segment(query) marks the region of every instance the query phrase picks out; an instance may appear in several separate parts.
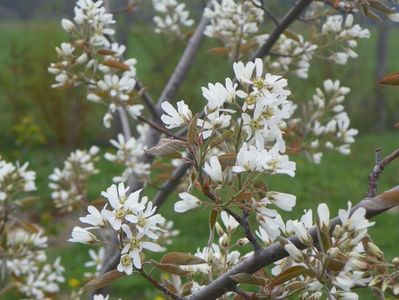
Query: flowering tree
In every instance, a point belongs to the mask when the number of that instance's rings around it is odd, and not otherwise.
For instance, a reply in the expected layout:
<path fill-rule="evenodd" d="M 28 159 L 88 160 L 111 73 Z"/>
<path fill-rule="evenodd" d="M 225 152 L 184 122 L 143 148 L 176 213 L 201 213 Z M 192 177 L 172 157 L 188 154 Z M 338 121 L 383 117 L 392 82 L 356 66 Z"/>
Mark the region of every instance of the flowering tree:
<path fill-rule="evenodd" d="M 105 202 L 92 204 L 87 196 L 87 179 L 98 172 L 99 148 L 93 146 L 88 150 L 78 150 L 70 154 L 62 169 L 56 168 L 49 178 L 55 207 L 84 215 L 78 219 L 83 225 L 74 227 L 69 241 L 98 246 L 98 251 L 88 250 L 91 260 L 85 266 L 96 270 L 87 273 L 88 283 L 70 297 L 78 299 L 88 290 L 95 299 L 109 299 L 101 290 L 121 277 L 137 274 L 173 299 L 283 299 L 293 296 L 303 299 L 357 299 L 356 288 L 370 288 L 378 295 L 399 295 L 399 261 L 386 261 L 383 254 L 366 231 L 375 224 L 368 219 L 395 206 L 399 200 L 398 186 L 377 196 L 377 181 L 384 167 L 399 156 L 398 150 L 382 160 L 379 156 L 370 177 L 368 197 L 357 204 L 340 210 L 337 218 L 330 219 L 329 207 L 322 202 L 315 213 L 308 209 L 298 220 L 284 220 L 280 212 L 294 210 L 297 196 L 271 189 L 267 183 L 269 176 L 295 176 L 296 165 L 291 156 L 305 154 L 311 163 L 320 164 L 324 151 L 337 151 L 343 155 L 349 154 L 358 131 L 350 127 L 350 121 L 345 109 L 345 99 L 350 91 L 336 79 L 322 79 L 309 101 L 294 101 L 286 77 L 293 76 L 305 79 L 313 62 L 320 59 L 343 65 L 357 56 L 355 50 L 359 41 L 370 36 L 369 31 L 354 23 L 354 17 L 361 14 L 370 18 L 388 18 L 399 22 L 399 16 L 387 1 L 324 1 L 296 0 L 282 18 L 276 17 L 263 0 L 209 0 L 190 38 L 186 34 L 195 23 L 185 5 L 175 0 L 153 0 L 155 32 L 188 43 L 183 54 L 157 102 L 141 82 L 136 71 L 137 59 L 124 57 L 126 47 L 114 41 L 113 16 L 108 10 L 108 1 L 78 0 L 73 20 L 62 19 L 62 26 L 71 39 L 55 49 L 60 59 L 48 68 L 55 77 L 54 88 L 86 88 L 88 101 L 107 106 L 102 122 L 109 129 L 117 113 L 124 131 L 109 142 L 117 149 L 104 155 L 105 159 L 124 166 L 124 172 L 113 178 L 114 183 L 101 193 Z M 2 278 L 8 285 L 0 291 L 0 295 L 15 287 L 28 298 L 42 299 L 59 291 L 58 283 L 63 281 L 63 268 L 58 261 L 47 263 L 44 251 L 46 240 L 39 227 L 28 226 L 17 218 L 18 210 L 27 200 L 18 195 L 34 190 L 35 173 L 27 170 L 27 166 L 0 161 L 1 240 Z M 173 103 L 205 36 L 219 40 L 221 46 L 210 52 L 224 53 L 232 68 L 231 75 L 201 89 L 205 107 L 199 112 L 193 112 L 184 100 Z M 201 206 L 209 210 L 209 242 L 193 254 L 169 251 L 170 246 L 178 232 L 158 211 L 169 195 L 178 189 L 182 191 L 173 206 L 177 215 Z M 144 196 L 160 161 L 170 163 L 175 169 L 152 199 Z M 297 20 L 306 24 L 299 30 L 311 30 L 309 39 L 299 34 L 293 24 Z M 155 277 L 150 270 L 155 268 L 172 275 L 169 279 Z M 152 259 L 152 253 L 167 251 L 160 261 Z M 135 131 L 131 132 L 128 117 L 135 121 Z M 128 8 L 139 9 L 140 4 L 133 1 Z M 263 268 L 273 263 L 274 267 L 269 271 Z M 255 286 L 247 291 L 247 285 Z"/>

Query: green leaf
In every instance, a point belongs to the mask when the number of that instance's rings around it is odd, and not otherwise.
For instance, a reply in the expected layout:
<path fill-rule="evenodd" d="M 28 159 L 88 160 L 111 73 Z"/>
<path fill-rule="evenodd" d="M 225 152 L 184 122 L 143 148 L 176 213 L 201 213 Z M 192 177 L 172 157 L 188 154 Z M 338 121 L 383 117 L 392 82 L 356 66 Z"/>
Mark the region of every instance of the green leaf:
<path fill-rule="evenodd" d="M 188 144 L 193 145 L 195 144 L 197 135 L 198 133 L 197 122 L 198 118 L 198 114 L 196 114 L 192 119 L 189 125 L 188 131 L 187 134 L 187 140 Z"/>
<path fill-rule="evenodd" d="M 238 283 L 254 285 L 261 286 L 265 286 L 266 284 L 266 280 L 263 278 L 254 276 L 250 274 L 246 273 L 238 273 L 231 276 L 229 277 Z"/>
<path fill-rule="evenodd" d="M 206 261 L 199 257 L 184 253 L 176 252 L 169 252 L 163 256 L 160 262 L 161 264 L 188 265 L 193 265 L 206 263 Z"/>
<path fill-rule="evenodd" d="M 320 245 L 323 252 L 326 252 L 331 246 L 331 238 L 329 233 L 329 229 L 328 227 L 323 230 L 320 228 L 319 223 L 318 221 L 317 224 L 317 234 L 319 245 Z"/>
<path fill-rule="evenodd" d="M 113 270 L 102 275 L 88 282 L 83 288 L 86 291 L 88 291 L 100 289 L 109 285 L 115 281 L 125 276 L 125 273 L 122 273 L 116 270 Z"/>
<path fill-rule="evenodd" d="M 217 209 L 213 209 L 210 214 L 209 221 L 209 223 L 211 231 L 213 231 L 214 228 L 216 223 L 217 218 L 219 213 Z"/>
<path fill-rule="evenodd" d="M 286 282 L 301 275 L 308 274 L 309 272 L 305 267 L 301 266 L 294 266 L 282 272 L 271 280 L 270 285 L 270 287 L 276 286 Z"/>
<path fill-rule="evenodd" d="M 300 37 L 298 36 L 299 35 L 289 30 L 285 30 L 284 33 L 284 34 L 286 37 L 295 41 L 300 42 Z"/>

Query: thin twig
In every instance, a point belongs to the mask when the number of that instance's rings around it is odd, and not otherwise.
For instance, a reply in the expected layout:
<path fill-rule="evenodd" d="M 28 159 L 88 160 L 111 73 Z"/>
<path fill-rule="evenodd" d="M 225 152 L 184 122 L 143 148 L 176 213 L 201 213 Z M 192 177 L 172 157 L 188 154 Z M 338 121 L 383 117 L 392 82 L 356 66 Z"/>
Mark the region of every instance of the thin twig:
<path fill-rule="evenodd" d="M 259 244 L 255 235 L 252 231 L 248 220 L 248 213 L 245 209 L 243 213 L 243 218 L 235 213 L 229 209 L 225 207 L 225 211 L 229 213 L 239 224 L 243 227 L 245 235 L 250 243 L 251 243 L 253 247 L 255 252 L 260 251 L 262 247 Z"/>
<path fill-rule="evenodd" d="M 152 285 L 173 299 L 181 300 L 183 299 L 185 299 L 174 293 L 170 290 L 168 289 L 160 283 L 154 278 L 150 275 L 146 273 L 142 268 L 140 271 L 141 276 L 151 283 Z"/>
<path fill-rule="evenodd" d="M 376 165 L 375 165 L 373 170 L 370 174 L 368 180 L 368 197 L 373 197 L 376 195 L 377 191 L 378 180 L 382 172 L 388 164 L 392 162 L 394 160 L 399 157 L 399 149 L 396 150 L 381 160 L 381 150 L 377 148 L 376 153 Z"/>
<path fill-rule="evenodd" d="M 253 61 L 257 58 L 263 57 L 267 55 L 270 51 L 279 38 L 284 32 L 298 17 L 310 4 L 313 0 L 298 0 L 294 6 L 289 10 L 281 20 L 278 25 L 273 31 L 270 35 L 267 40 L 252 56 L 251 61 Z"/>
<path fill-rule="evenodd" d="M 175 139 L 183 141 L 187 141 L 186 139 L 180 136 L 176 135 L 165 128 L 148 120 L 145 117 L 139 116 L 138 115 L 137 119 L 142 122 L 147 124 L 154 129 L 162 133 L 166 134 L 166 135 L 174 138 Z"/>
<path fill-rule="evenodd" d="M 232 291 L 241 297 L 247 300 L 250 300 L 255 298 L 253 297 L 252 296 L 252 295 L 241 290 L 237 287 L 234 287 L 230 290 Z"/>

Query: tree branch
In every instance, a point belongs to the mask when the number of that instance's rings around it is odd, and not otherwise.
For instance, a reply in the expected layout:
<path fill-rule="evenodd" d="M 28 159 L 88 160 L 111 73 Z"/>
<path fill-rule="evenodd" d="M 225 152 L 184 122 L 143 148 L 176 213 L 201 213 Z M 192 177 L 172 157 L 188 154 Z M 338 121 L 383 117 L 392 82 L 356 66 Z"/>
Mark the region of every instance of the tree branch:
<path fill-rule="evenodd" d="M 163 101 L 168 100 L 175 97 L 187 74 L 198 51 L 203 38 L 203 32 L 208 22 L 207 18 L 203 15 L 196 30 L 192 36 L 179 62 L 164 89 L 160 97 L 154 110 L 156 111 L 156 116 L 152 116 L 154 121 L 159 122 L 160 109 Z M 157 130 L 150 128 L 148 132 L 147 137 L 144 143 L 147 148 L 155 146 L 158 142 L 161 135 Z M 115 268 L 119 258 L 119 256 L 113 256 L 108 254 L 105 256 L 109 258 L 102 268 L 101 273 L 107 272 Z M 129 193 L 137 190 L 141 188 L 143 184 L 132 176 L 128 183 L 130 188 Z M 151 162 L 153 157 L 145 154 L 141 158 L 141 162 Z M 168 187 L 167 192 L 163 192 L 159 199 L 167 197 L 169 193 L 174 190 L 169 188 Z M 158 208 L 161 203 L 162 205 L 163 200 L 158 200 Z M 210 0 L 208 4 L 209 6 Z"/>
<path fill-rule="evenodd" d="M 150 275 L 146 273 L 142 268 L 140 271 L 141 276 L 151 283 L 154 287 L 158 289 L 173 299 L 174 299 L 178 300 L 185 299 L 177 295 L 160 283 Z"/>
<path fill-rule="evenodd" d="M 268 247 L 261 250 L 255 253 L 238 264 L 235 267 L 218 278 L 205 287 L 196 292 L 187 299 L 191 300 L 210 299 L 215 299 L 223 295 L 226 291 L 231 290 L 238 284 L 229 277 L 239 273 L 247 273 L 252 274 L 270 264 L 288 256 L 288 254 L 278 241 Z M 370 219 L 371 218 L 382 213 L 399 204 L 399 186 L 398 186 L 373 198 L 367 198 L 363 200 L 351 209 L 351 214 L 360 207 L 366 208 L 366 218 Z M 288 239 L 299 249 L 304 249 L 307 247 L 302 244 L 296 236 L 293 236 Z M 312 236 L 313 240 L 317 241 L 317 229 L 314 227 L 307 232 Z M 341 223 L 339 218 L 337 217 L 330 221 L 332 230 L 337 225 Z"/>
<path fill-rule="evenodd" d="M 396 150 L 381 160 L 381 150 L 377 148 L 376 153 L 376 164 L 373 170 L 370 174 L 369 176 L 368 187 L 368 197 L 373 197 L 375 196 L 377 192 L 377 188 L 378 180 L 381 174 L 387 165 L 397 158 L 399 157 L 399 149 Z"/>
<path fill-rule="evenodd" d="M 313 0 L 298 0 L 294 6 L 288 11 L 278 24 L 270 35 L 268 39 L 252 56 L 251 61 L 253 61 L 257 58 L 261 58 L 269 54 L 270 51 L 279 38 L 284 32 L 291 24 L 310 4 Z"/>
<path fill-rule="evenodd" d="M 191 164 L 187 163 L 183 163 L 183 164 L 177 167 L 173 173 L 170 180 L 169 180 L 162 185 L 158 192 L 155 196 L 153 200 L 154 206 L 158 207 L 161 206 L 166 199 L 176 188 L 179 184 L 181 180 L 181 179 L 187 172 L 187 171 L 191 166 Z"/>

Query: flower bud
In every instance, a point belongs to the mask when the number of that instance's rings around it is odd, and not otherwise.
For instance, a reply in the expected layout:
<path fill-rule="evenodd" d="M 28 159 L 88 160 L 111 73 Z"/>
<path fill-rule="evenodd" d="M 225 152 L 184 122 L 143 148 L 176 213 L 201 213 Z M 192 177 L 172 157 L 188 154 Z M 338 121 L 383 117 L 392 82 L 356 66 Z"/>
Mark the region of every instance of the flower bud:
<path fill-rule="evenodd" d="M 222 235 L 223 237 L 224 231 L 221 225 L 217 222 L 216 222 L 215 226 L 217 234 L 219 234 L 217 235 L 221 237 Z"/>
<path fill-rule="evenodd" d="M 378 246 L 377 246 L 373 243 L 372 242 L 368 242 L 367 245 L 369 249 L 373 255 L 380 259 L 383 259 L 384 255 L 382 251 L 380 250 Z"/>
<path fill-rule="evenodd" d="M 222 235 L 219 240 L 219 245 L 224 248 L 227 248 L 229 245 L 229 238 L 227 234 L 226 233 Z"/>
<path fill-rule="evenodd" d="M 69 33 L 73 32 L 76 28 L 74 23 L 67 19 L 62 19 L 61 23 L 64 30 L 68 33 Z"/>
<path fill-rule="evenodd" d="M 238 240 L 237 243 L 238 246 L 243 246 L 249 243 L 249 240 L 246 238 L 242 238 Z"/>

